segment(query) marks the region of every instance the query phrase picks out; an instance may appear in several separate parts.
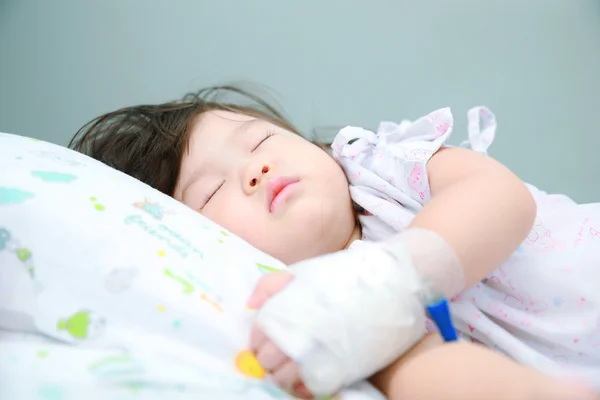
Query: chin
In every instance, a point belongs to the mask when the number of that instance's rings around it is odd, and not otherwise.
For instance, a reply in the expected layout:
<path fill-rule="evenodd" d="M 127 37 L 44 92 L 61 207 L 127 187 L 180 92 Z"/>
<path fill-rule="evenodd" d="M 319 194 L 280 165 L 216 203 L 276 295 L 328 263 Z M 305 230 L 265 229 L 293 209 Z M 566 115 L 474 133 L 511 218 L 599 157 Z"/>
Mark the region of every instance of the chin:
<path fill-rule="evenodd" d="M 277 241 L 263 248 L 259 248 L 288 265 L 307 259 L 334 252 L 344 249 L 354 230 L 356 222 L 346 180 L 340 183 L 340 188 L 333 186 L 338 184 L 337 179 L 324 196 L 302 196 L 285 205 L 287 208 L 282 218 L 278 222 L 279 226 L 274 230 L 280 233 L 278 235 L 271 229 L 269 236 L 273 238 L 277 237 Z"/>

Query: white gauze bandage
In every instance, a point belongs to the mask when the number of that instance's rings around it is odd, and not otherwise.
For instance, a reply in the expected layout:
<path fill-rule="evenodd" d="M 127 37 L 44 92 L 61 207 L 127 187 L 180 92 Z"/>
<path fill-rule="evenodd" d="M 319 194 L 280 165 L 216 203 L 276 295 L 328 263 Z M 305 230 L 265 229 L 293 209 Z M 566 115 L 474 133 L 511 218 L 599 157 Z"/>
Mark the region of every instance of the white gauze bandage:
<path fill-rule="evenodd" d="M 464 270 L 459 259 L 450 245 L 440 236 L 434 232 L 425 229 L 411 228 L 400 233 L 381 243 L 389 251 L 393 253 L 397 243 L 409 251 L 412 262 L 419 275 L 437 294 L 450 299 L 458 294 L 466 288 Z"/>
<path fill-rule="evenodd" d="M 256 322 L 266 335 L 299 365 L 304 383 L 313 394 L 318 396 L 331 395 L 343 388 L 368 377 L 391 363 L 421 339 L 425 333 L 426 305 L 442 295 L 449 295 L 461 285 L 462 268 L 451 247 L 440 237 L 433 232 L 411 229 L 384 242 L 362 242 L 355 248 L 307 260 L 290 266 L 294 278 L 284 289 L 269 300 L 258 313 Z M 449 268 L 448 275 L 440 271 Z"/>

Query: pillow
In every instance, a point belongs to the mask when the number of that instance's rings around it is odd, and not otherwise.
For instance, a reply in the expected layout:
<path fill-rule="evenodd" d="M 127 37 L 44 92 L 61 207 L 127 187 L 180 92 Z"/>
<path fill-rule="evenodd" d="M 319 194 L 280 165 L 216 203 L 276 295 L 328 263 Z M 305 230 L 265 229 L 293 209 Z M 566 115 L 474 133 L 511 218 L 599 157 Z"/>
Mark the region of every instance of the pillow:
<path fill-rule="evenodd" d="M 143 394 L 157 398 L 264 399 L 289 397 L 273 385 L 251 353 L 245 349 L 253 314 L 245 308 L 245 303 L 260 275 L 286 267 L 277 260 L 259 251 L 229 232 L 173 199 L 128 176 L 84 155 L 53 144 L 14 135 L 0 134 L 0 373 L 2 381 L 0 398 L 39 399 L 45 398 L 134 399 Z M 368 385 L 362 384 L 341 394 L 344 399 L 378 399 L 383 397 Z"/>

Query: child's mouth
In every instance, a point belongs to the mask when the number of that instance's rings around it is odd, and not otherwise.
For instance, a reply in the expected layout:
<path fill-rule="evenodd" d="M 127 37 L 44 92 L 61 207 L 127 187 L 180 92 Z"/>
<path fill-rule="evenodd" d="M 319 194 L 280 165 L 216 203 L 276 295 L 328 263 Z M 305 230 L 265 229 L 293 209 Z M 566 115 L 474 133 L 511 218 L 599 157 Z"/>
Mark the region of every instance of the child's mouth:
<path fill-rule="evenodd" d="M 285 201 L 287 197 L 294 185 L 299 181 L 297 178 L 285 177 L 278 177 L 272 179 L 268 181 L 266 186 L 267 196 L 267 205 L 270 213 L 272 213 L 277 206 Z"/>

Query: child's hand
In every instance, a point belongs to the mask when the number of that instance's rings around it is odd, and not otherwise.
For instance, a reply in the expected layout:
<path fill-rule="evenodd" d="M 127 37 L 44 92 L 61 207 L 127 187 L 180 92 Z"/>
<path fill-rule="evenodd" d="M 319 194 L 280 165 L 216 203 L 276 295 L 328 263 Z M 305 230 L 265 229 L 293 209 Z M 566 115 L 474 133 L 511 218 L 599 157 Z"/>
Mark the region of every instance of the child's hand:
<path fill-rule="evenodd" d="M 278 385 L 289 393 L 298 397 L 308 399 L 313 397 L 311 393 L 305 387 L 301 380 L 298 366 L 273 342 L 262 332 L 258 326 L 254 325 L 251 332 L 250 343 L 250 348 L 255 354 L 259 362 L 269 373 Z M 258 283 L 247 304 L 250 309 L 260 309 L 268 299 L 280 291 L 293 279 L 293 275 L 287 272 L 279 272 L 264 276 Z"/>
<path fill-rule="evenodd" d="M 315 396 L 330 396 L 351 385 L 367 378 L 391 363 L 421 339 L 424 335 L 426 287 L 414 267 L 408 250 L 401 243 L 395 244 L 393 251 L 378 243 L 367 242 L 353 250 L 335 252 L 299 262 L 289 267 L 294 274 L 280 273 L 262 278 L 248 305 L 259 309 L 255 322 L 264 334 L 253 332 L 252 347 L 256 352 L 259 360 L 284 389 L 298 396 L 307 397 L 304 388 Z"/>

